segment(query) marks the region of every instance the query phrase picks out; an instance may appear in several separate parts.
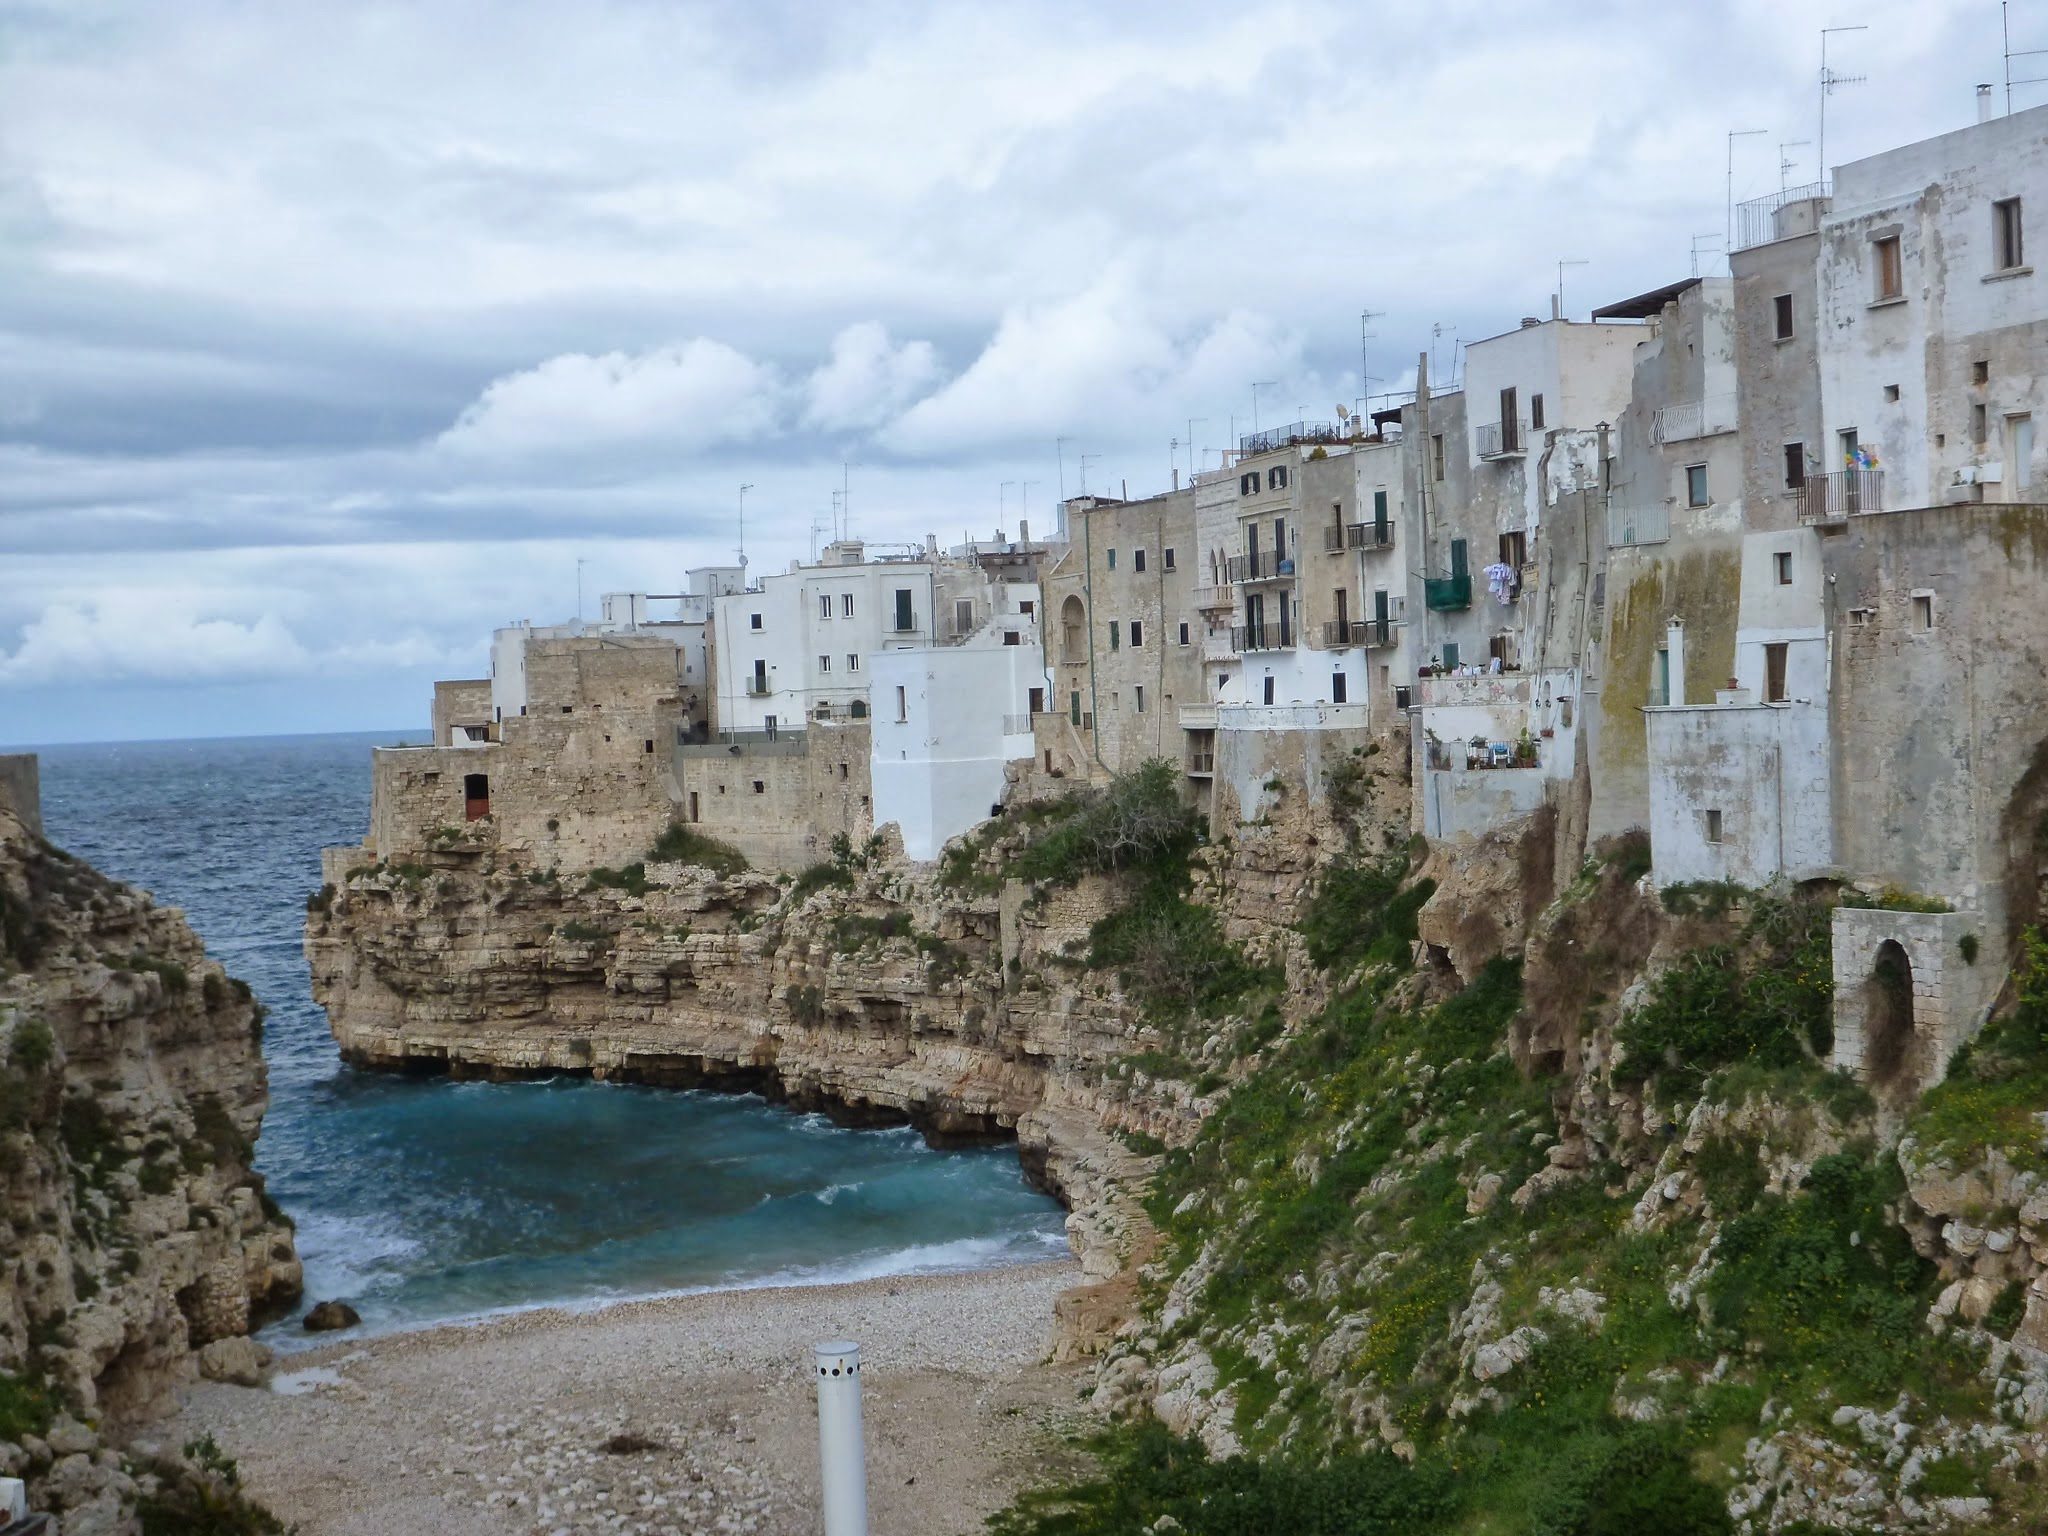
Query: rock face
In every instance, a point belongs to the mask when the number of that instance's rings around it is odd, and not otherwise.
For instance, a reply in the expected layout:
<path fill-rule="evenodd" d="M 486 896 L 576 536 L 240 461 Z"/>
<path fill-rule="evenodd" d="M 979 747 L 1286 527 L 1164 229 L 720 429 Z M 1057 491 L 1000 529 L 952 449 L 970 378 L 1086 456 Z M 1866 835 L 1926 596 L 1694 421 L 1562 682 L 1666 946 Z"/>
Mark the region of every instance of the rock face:
<path fill-rule="evenodd" d="M 302 1279 L 291 1230 L 248 1165 L 268 1100 L 258 1004 L 208 957 L 181 914 L 57 851 L 0 806 L 0 1211 L 0 1370 L 39 1383 L 54 1402 L 108 1430 L 132 1425 L 171 1405 L 173 1389 L 196 1374 L 195 1354 L 214 1342 L 242 1338 L 265 1310 L 295 1298 Z"/>
<path fill-rule="evenodd" d="M 576 1071 L 607 1079 L 754 1090 L 858 1124 L 914 1123 L 934 1144 L 1017 1138 L 1027 1172 L 1070 1205 L 1069 1234 L 1093 1282 L 1116 1277 L 1148 1229 L 1139 1206 L 1147 1164 L 1108 1132 L 1117 1128 L 1173 1137 L 1195 1121 L 1184 1085 L 1118 1077 L 1112 1069 L 1146 1042 L 1116 988 L 1059 960 L 1117 899 L 1100 878 L 1052 893 L 1034 907 L 1017 884 L 998 894 L 945 892 L 896 868 L 854 871 L 847 884 L 788 899 L 775 881 L 752 873 L 722 879 L 694 866 L 649 864 L 639 891 L 487 864 L 481 855 L 448 850 L 349 873 L 309 913 L 305 942 L 314 986 L 346 1059 L 365 1067 L 503 1077 Z M 1076 1299 L 1062 1349 L 1086 1351 L 1122 1314 L 1100 1294 Z"/>

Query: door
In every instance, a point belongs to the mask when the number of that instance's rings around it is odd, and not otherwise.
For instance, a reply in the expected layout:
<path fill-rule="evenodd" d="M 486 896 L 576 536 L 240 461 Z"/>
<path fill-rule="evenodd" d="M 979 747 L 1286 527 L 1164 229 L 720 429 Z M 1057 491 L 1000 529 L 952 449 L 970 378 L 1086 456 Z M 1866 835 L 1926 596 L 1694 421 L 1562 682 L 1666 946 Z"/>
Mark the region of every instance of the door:
<path fill-rule="evenodd" d="M 1286 539 L 1286 524 L 1284 518 L 1275 518 L 1274 525 L 1273 574 L 1279 575 L 1282 563 L 1288 560 L 1288 547 Z"/>
<path fill-rule="evenodd" d="M 1348 643 L 1350 638 L 1348 607 L 1348 589 L 1340 588 L 1334 592 L 1335 603 L 1336 635 L 1339 643 Z"/>
<path fill-rule="evenodd" d="M 1466 577 L 1468 573 L 1467 541 L 1463 539 L 1454 539 L 1450 546 L 1450 574 L 1453 580 Z"/>
<path fill-rule="evenodd" d="M 900 633 L 910 632 L 914 628 L 912 604 L 912 593 L 910 589 L 895 589 L 895 630 Z"/>
<path fill-rule="evenodd" d="M 1275 679 L 1269 675 L 1263 679 L 1263 704 L 1272 705 L 1275 700 Z"/>
<path fill-rule="evenodd" d="M 1251 594 L 1246 597 L 1246 646 L 1251 649 L 1264 648 L 1264 599 L 1262 594 Z"/>
<path fill-rule="evenodd" d="M 1845 490 L 1840 507 L 1828 507 L 1830 513 L 1838 510 L 1852 513 L 1861 512 L 1861 479 L 1857 471 L 1861 468 L 1859 436 L 1856 429 L 1848 429 L 1837 434 L 1841 455 L 1841 469 L 1845 471 L 1841 482 Z"/>
<path fill-rule="evenodd" d="M 1389 605 L 1390 599 L 1387 589 L 1381 588 L 1374 592 L 1373 638 L 1383 645 L 1388 642 L 1390 617 Z"/>
<path fill-rule="evenodd" d="M 1257 523 L 1250 523 L 1245 526 L 1245 544 L 1245 580 L 1257 579 L 1260 574 L 1258 567 L 1260 550 L 1259 529 Z"/>
<path fill-rule="evenodd" d="M 765 659 L 756 659 L 754 666 L 754 674 L 752 690 L 756 695 L 764 695 L 768 692 L 766 673 L 766 664 Z"/>
<path fill-rule="evenodd" d="M 1388 492 L 1383 489 L 1374 492 L 1374 543 L 1379 544 L 1387 544 L 1390 538 Z"/>
<path fill-rule="evenodd" d="M 2004 471 L 2007 484 L 2007 501 L 2026 501 L 2031 480 L 2031 463 L 2034 451 L 2034 423 L 2030 414 L 2008 416 L 2006 423 L 2006 463 Z"/>

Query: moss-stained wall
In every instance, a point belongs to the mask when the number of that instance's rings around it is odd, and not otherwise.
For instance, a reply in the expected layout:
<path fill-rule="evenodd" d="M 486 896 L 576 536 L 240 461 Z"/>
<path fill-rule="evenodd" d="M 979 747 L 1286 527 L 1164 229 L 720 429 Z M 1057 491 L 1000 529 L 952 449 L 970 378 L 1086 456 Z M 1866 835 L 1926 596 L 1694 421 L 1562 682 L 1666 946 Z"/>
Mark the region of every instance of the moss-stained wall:
<path fill-rule="evenodd" d="M 1592 837 L 1648 825 L 1648 762 L 1643 707 L 1650 697 L 1655 655 L 1673 618 L 1684 621 L 1684 703 L 1711 704 L 1734 670 L 1740 579 L 1740 536 L 1690 540 L 1686 544 L 1614 549 L 1608 552 L 1607 626 L 1598 728 L 1594 732 Z"/>

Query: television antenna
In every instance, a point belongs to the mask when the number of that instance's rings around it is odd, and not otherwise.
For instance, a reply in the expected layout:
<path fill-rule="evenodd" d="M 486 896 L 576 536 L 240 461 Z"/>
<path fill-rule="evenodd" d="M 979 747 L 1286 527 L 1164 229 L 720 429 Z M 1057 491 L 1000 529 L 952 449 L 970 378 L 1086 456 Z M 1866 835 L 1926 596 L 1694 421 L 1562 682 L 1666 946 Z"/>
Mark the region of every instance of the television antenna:
<path fill-rule="evenodd" d="M 1721 238 L 1710 233 L 1695 234 L 1691 240 L 1692 274 L 1695 278 L 1700 275 L 1699 259 L 1703 249 L 1712 250 Z"/>
<path fill-rule="evenodd" d="M 1820 180 L 1824 187 L 1828 177 L 1828 166 L 1825 151 L 1826 101 L 1835 89 L 1867 82 L 1867 75 L 1845 75 L 1836 73 L 1829 68 L 1827 61 L 1828 37 L 1833 34 L 1867 31 L 1868 26 L 1859 24 L 1821 29 L 1821 66 L 1819 80 L 1819 124 L 1817 142 Z"/>
<path fill-rule="evenodd" d="M 1188 445 L 1190 453 L 1190 484 L 1192 484 L 1199 467 L 1194 429 L 1197 424 L 1206 424 L 1206 418 L 1190 418 L 1188 422 L 1189 430 Z"/>
<path fill-rule="evenodd" d="M 739 565 L 744 569 L 747 563 L 744 545 L 744 500 L 747 492 L 755 488 L 752 482 L 739 486 L 738 531 L 738 542 L 737 553 Z"/>
<path fill-rule="evenodd" d="M 1262 388 L 1278 387 L 1276 381 L 1253 381 L 1250 386 L 1251 390 L 1253 423 L 1253 436 L 1257 435 L 1259 431 L 1258 416 L 1258 391 Z"/>
<path fill-rule="evenodd" d="M 1102 454 L 1083 454 L 1078 456 L 1080 475 L 1080 486 L 1079 495 L 1087 496 L 1086 483 L 1088 465 L 1092 462 L 1098 462 Z"/>
<path fill-rule="evenodd" d="M 2048 83 L 2048 75 L 2015 80 L 2011 74 L 2013 58 L 2048 56 L 2048 49 L 2033 49 L 2013 50 L 2010 45 L 2009 12 L 2009 0 L 2001 0 L 2001 23 L 2004 52 L 2006 112 L 2010 116 L 2012 109 L 2012 88 L 2016 85 L 2027 85 Z"/>
<path fill-rule="evenodd" d="M 1765 135 L 1770 132 L 1767 128 L 1745 130 L 1728 130 L 1726 137 L 1727 149 L 1726 172 L 1726 249 L 1733 251 L 1735 238 L 1733 212 L 1734 205 L 1733 186 L 1733 159 L 1735 140 L 1742 137 Z"/>
<path fill-rule="evenodd" d="M 1034 485 L 1042 483 L 1027 480 L 1019 481 L 1020 491 L 1020 511 L 1019 515 L 1020 543 L 1022 539 L 1022 532 L 1024 520 L 1028 514 L 1028 491 Z"/>
<path fill-rule="evenodd" d="M 1797 140 L 1782 143 L 1778 145 L 1779 158 L 1780 194 L 1787 190 L 1788 179 L 1796 161 L 1786 153 L 1789 149 L 1800 147 L 1811 147 L 1812 141 Z"/>
<path fill-rule="evenodd" d="M 1058 462 L 1060 500 L 1063 504 L 1066 499 L 1064 485 L 1063 449 L 1065 445 L 1074 440 L 1067 437 L 1056 437 L 1056 458 Z"/>
<path fill-rule="evenodd" d="M 1385 316 L 1386 312 L 1367 309 L 1361 312 L 1360 322 L 1361 330 L 1361 381 L 1362 397 L 1370 397 L 1372 377 L 1369 372 L 1368 354 L 1370 341 L 1376 339 L 1376 333 L 1372 328 L 1372 322 Z"/>

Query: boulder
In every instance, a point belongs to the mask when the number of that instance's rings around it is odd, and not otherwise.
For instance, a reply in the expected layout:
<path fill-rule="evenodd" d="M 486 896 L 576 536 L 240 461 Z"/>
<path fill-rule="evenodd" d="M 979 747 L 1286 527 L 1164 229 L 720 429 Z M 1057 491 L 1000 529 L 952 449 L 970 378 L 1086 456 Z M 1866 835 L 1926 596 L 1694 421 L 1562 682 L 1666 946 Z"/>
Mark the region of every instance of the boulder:
<path fill-rule="evenodd" d="M 336 1331 L 356 1326 L 362 1321 L 355 1309 L 345 1302 L 329 1300 L 316 1305 L 307 1313 L 303 1321 L 303 1328 L 309 1332 Z"/>
<path fill-rule="evenodd" d="M 210 1380 L 250 1387 L 261 1387 L 274 1357 L 268 1348 L 247 1336 L 214 1340 L 199 1351 L 198 1364 L 201 1375 Z"/>

